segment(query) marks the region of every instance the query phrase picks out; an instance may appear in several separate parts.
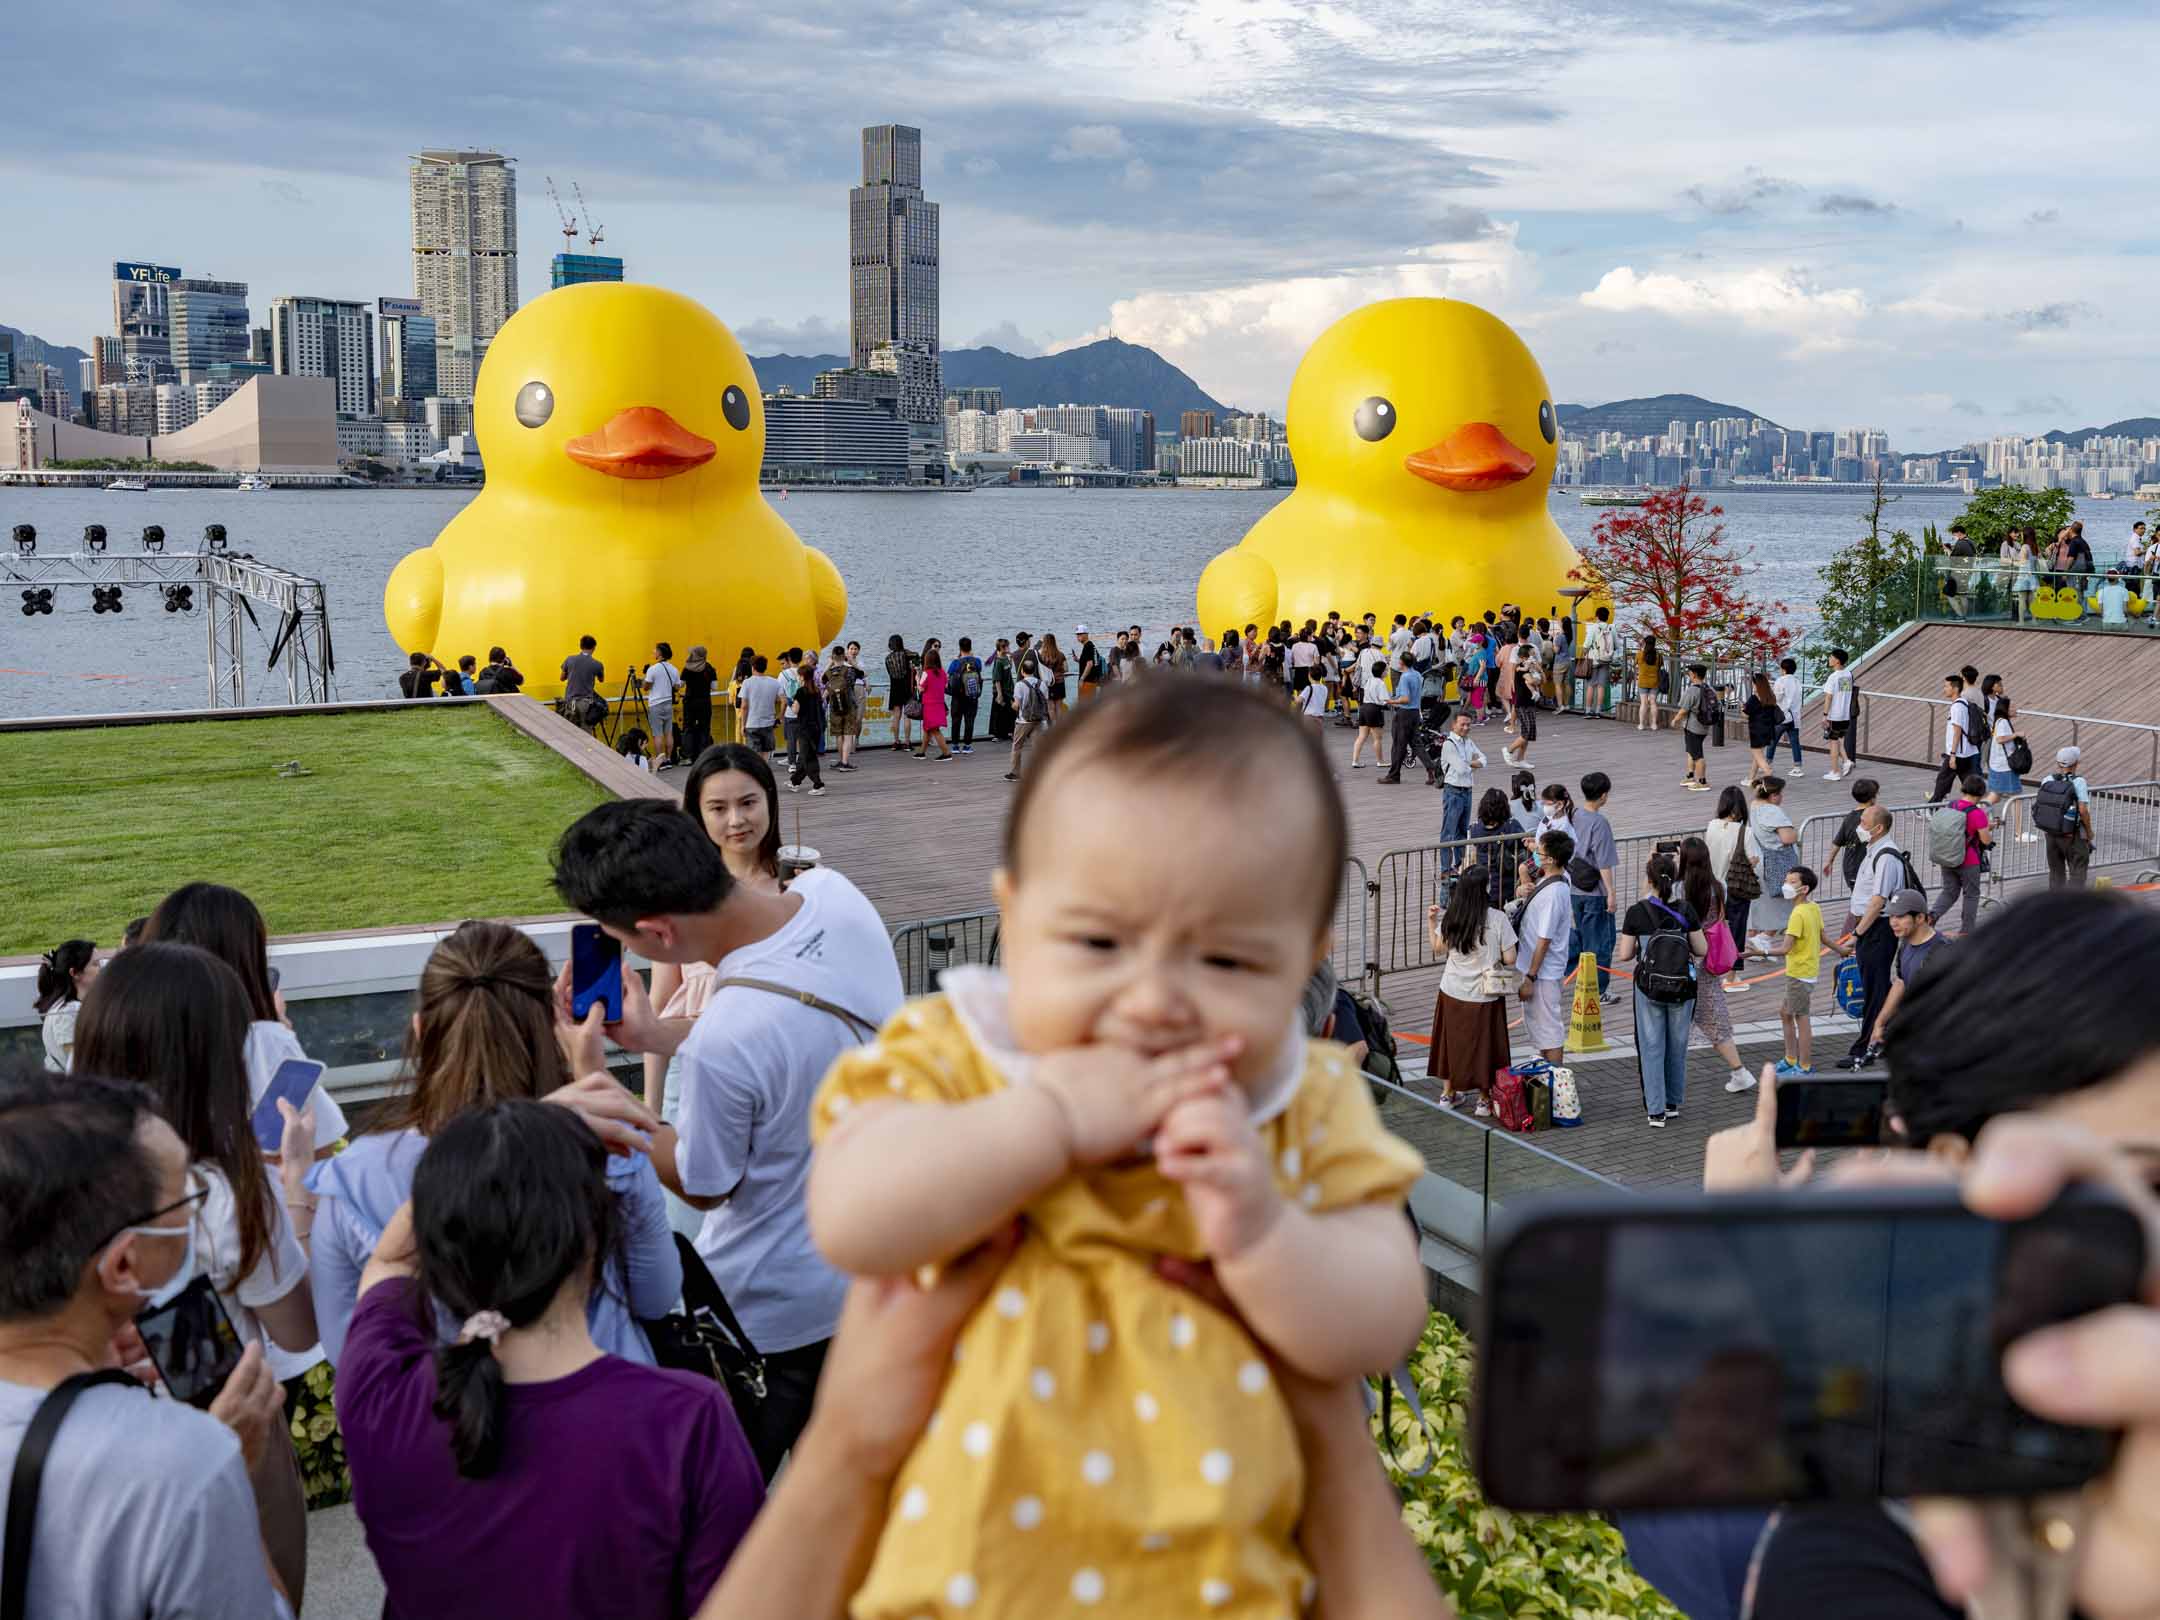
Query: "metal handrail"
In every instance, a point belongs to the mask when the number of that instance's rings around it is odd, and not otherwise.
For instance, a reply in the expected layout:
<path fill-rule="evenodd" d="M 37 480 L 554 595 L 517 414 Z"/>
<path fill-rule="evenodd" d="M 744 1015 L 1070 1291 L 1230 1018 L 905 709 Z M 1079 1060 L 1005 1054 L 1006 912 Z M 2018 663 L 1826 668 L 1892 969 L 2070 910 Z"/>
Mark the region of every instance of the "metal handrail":
<path fill-rule="evenodd" d="M 2118 729 L 2147 735 L 2150 750 L 2148 776 L 2160 778 L 2160 725 L 2124 721 L 2025 708 L 2021 706 L 2016 709 L 2014 718 L 2020 725 L 2027 720 L 2049 720 L 2069 723 L 2071 746 L 2080 746 L 2081 727 Z M 1953 700 L 1900 693 L 1863 690 L 1856 694 L 1856 730 L 1854 758 L 1867 755 L 1866 712 L 1869 705 L 1879 700 L 1917 703 L 1929 708 L 1931 726 L 1935 709 L 1947 709 Z"/>

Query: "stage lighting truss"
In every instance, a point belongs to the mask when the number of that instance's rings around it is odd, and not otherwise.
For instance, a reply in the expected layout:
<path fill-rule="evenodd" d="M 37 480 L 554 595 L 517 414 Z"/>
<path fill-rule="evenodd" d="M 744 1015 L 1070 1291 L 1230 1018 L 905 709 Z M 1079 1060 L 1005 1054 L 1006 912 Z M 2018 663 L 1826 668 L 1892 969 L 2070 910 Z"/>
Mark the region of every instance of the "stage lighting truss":
<path fill-rule="evenodd" d="M 172 554 L 161 549 L 162 531 L 152 524 L 143 535 L 145 550 L 131 554 L 109 552 L 100 545 L 72 555 L 38 555 L 34 526 L 14 525 L 15 555 L 0 554 L 0 588 L 19 588 L 21 614 L 29 619 L 56 612 L 56 599 L 72 588 L 87 587 L 94 615 L 123 614 L 125 589 L 155 589 L 167 614 L 193 613 L 199 590 L 208 632 L 208 703 L 212 708 L 247 704 L 247 669 L 252 660 L 250 631 L 268 646 L 262 669 L 273 671 L 283 664 L 285 692 L 268 700 L 300 704 L 336 701 L 334 662 L 324 583 L 227 550 L 224 526 L 207 525 L 199 552 Z M 257 605 L 273 610 L 274 618 L 258 618 Z"/>

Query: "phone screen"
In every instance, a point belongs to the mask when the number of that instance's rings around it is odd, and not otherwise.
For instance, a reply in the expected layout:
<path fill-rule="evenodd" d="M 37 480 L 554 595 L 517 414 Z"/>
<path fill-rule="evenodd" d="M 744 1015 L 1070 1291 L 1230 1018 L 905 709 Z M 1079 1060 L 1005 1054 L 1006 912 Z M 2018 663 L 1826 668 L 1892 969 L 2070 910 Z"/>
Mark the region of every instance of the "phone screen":
<path fill-rule="evenodd" d="M 596 1001 L 604 1004 L 606 1022 L 618 1022 L 622 1014 L 621 944 L 595 924 L 578 924 L 571 930 L 572 974 L 572 1017 L 582 1019 Z"/>
<path fill-rule="evenodd" d="M 1776 1143 L 1779 1148 L 1877 1146 L 1884 1140 L 1888 1082 L 1881 1078 L 1823 1078 L 1778 1081 Z"/>
<path fill-rule="evenodd" d="M 2025 1222 L 1995 1223 L 1964 1212 L 1950 1190 L 1850 1190 L 1794 1198 L 1769 1195 L 1673 1201 L 1595 1199 L 1533 1217 L 1493 1252 L 1486 1278 L 1488 1321 L 1480 1359 L 1478 1470 L 1493 1501 L 1521 1510 L 1691 1507 L 1921 1495 L 2029 1495 L 2075 1487 L 2103 1470 L 2113 1452 L 2114 1435 L 2039 1420 L 2011 1401 L 1999 1378 L 2001 1349 L 2030 1329 L 2134 1298 L 2143 1263 L 2143 1230 L 2121 1205 L 2078 1193 Z"/>
<path fill-rule="evenodd" d="M 209 1406 L 239 1363 L 244 1348 L 208 1277 L 198 1275 L 172 1302 L 137 1316 L 136 1323 L 151 1358 L 173 1397 L 201 1409 Z"/>
<path fill-rule="evenodd" d="M 280 1100 L 289 1102 L 297 1109 L 302 1108 L 326 1069 L 323 1063 L 305 1059 L 286 1059 L 278 1068 L 252 1116 L 252 1127 L 265 1153 L 277 1153 L 282 1145 L 283 1117 L 277 1105 Z"/>

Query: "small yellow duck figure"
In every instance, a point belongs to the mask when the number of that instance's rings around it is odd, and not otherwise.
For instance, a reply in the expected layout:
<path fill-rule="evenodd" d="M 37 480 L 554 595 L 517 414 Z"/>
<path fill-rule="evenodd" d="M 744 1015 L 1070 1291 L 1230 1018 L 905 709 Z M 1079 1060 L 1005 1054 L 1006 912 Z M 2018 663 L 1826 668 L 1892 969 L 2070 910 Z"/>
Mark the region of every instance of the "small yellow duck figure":
<path fill-rule="evenodd" d="M 1451 299 L 1405 298 L 1372 303 L 1343 317 L 1317 339 L 1300 362 L 1289 397 L 1287 428 L 1299 486 L 1202 572 L 1197 591 L 1199 622 L 1209 634 L 1280 621 L 1390 611 L 1476 614 L 1510 601 L 1538 613 L 1556 604 L 1579 557 L 1546 508 L 1560 434 L 1547 384 L 1530 350 L 1507 324 L 1474 305 Z"/>
<path fill-rule="evenodd" d="M 557 289 L 521 309 L 494 338 L 478 375 L 473 420 L 487 469 L 487 486 L 426 548 L 407 554 L 392 572 L 385 593 L 385 620 L 400 647 L 446 658 L 503 645 L 532 673 L 523 690 L 542 699 L 563 692 L 555 661 L 591 634 L 611 669 L 641 666 L 657 641 L 768 651 L 829 643 L 845 620 L 846 588 L 830 559 L 804 544 L 759 492 L 765 426 L 757 378 L 739 342 L 721 321 L 689 297 L 645 284 L 595 283 Z"/>

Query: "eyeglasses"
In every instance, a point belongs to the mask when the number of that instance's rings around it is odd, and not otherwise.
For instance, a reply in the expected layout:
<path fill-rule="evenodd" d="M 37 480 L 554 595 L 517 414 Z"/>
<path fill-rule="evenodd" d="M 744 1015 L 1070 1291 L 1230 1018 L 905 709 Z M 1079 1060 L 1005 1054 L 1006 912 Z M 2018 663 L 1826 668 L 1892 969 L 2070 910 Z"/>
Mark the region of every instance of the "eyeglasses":
<path fill-rule="evenodd" d="M 210 1187 L 192 1169 L 187 1173 L 192 1190 L 173 1202 L 123 1222 L 104 1238 L 95 1247 L 100 1249 L 124 1233 L 147 1225 L 162 1216 L 184 1209 L 190 1209 L 203 1203 L 209 1195 Z M 176 1228 L 163 1235 L 181 1236 L 184 1229 Z"/>

